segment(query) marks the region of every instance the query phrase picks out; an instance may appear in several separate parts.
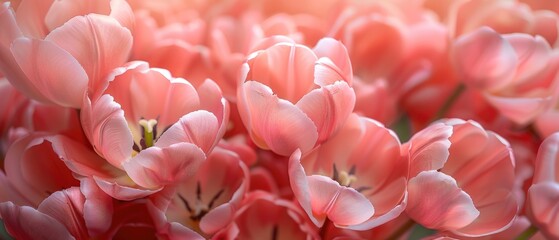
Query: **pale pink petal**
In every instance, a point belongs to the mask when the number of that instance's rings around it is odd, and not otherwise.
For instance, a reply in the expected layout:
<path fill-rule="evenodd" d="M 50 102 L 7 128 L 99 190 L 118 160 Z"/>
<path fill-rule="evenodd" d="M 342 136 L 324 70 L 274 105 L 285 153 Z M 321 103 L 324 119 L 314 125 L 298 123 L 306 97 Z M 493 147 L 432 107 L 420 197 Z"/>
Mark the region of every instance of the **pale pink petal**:
<path fill-rule="evenodd" d="M 224 98 L 221 90 L 218 85 L 213 80 L 207 79 L 199 86 L 197 90 L 200 97 L 200 105 L 201 109 L 206 110 L 212 112 L 216 116 L 218 121 L 220 125 L 220 128 L 218 136 L 223 136 L 228 127 L 230 111 L 230 106 L 228 101 Z"/>
<path fill-rule="evenodd" d="M 209 212 L 201 219 L 200 223 L 200 227 L 205 233 L 212 234 L 224 228 L 234 220 L 235 209 L 233 205 L 229 203 L 225 203 L 213 209 Z"/>
<path fill-rule="evenodd" d="M 286 156 L 291 155 L 297 148 L 301 149 L 305 153 L 312 149 L 316 143 L 318 138 L 318 133 L 317 128 L 309 117 L 298 108 L 291 103 L 275 96 L 270 88 L 258 82 L 252 81 L 244 83 L 240 88 L 238 96 L 238 106 L 241 117 L 245 125 L 249 130 L 252 140 L 260 147 L 266 149 L 270 149 L 276 153 Z"/>
<path fill-rule="evenodd" d="M 548 137 L 542 142 L 538 151 L 537 158 L 535 162 L 534 179 L 533 178 L 534 183 L 547 182 L 545 181 L 554 182 L 559 182 L 559 133 L 555 133 Z"/>
<path fill-rule="evenodd" d="M 437 171 L 432 170 L 430 171 L 424 171 L 420 173 L 415 177 L 410 179 L 408 187 L 408 204 L 406 210 L 407 214 L 418 223 L 428 228 L 444 230 L 455 230 L 466 226 L 472 222 L 479 216 L 479 212 L 476 208 L 470 196 L 459 188 L 453 178 Z"/>
<path fill-rule="evenodd" d="M 89 86 L 94 92 L 104 88 L 106 84 L 106 75 L 115 68 L 120 66 L 128 60 L 132 44 L 132 36 L 129 30 L 123 27 L 115 20 L 109 17 L 98 15 L 87 15 L 73 18 L 63 25 L 63 26 L 52 31 L 45 39 L 53 42 L 71 54 L 81 65 L 89 77 Z"/>
<path fill-rule="evenodd" d="M 347 50 L 341 42 L 331 38 L 322 38 L 313 49 L 319 59 L 316 63 L 315 70 L 315 83 L 320 86 L 324 86 L 328 84 L 332 84 L 337 81 L 342 80 L 347 82 L 350 87 L 353 81 L 353 74 L 352 67 Z"/>
<path fill-rule="evenodd" d="M 215 145 L 220 137 L 218 134 L 220 126 L 215 115 L 204 110 L 199 110 L 187 114 L 182 117 L 174 124 L 162 134 L 155 144 L 156 147 L 166 147 L 176 143 L 186 142 L 191 143 L 199 147 L 204 153 L 208 154 Z"/>
<path fill-rule="evenodd" d="M 9 234 L 16 239 L 75 239 L 66 228 L 63 224 L 59 222 L 55 219 L 28 206 L 17 206 L 10 202 L 0 203 L 0 216 L 2 219 Z"/>
<path fill-rule="evenodd" d="M 81 120 L 84 131 L 97 152 L 115 167 L 122 169 L 121 163 L 131 157 L 133 142 L 132 135 L 124 117 L 124 113 L 119 104 L 115 102 L 112 96 L 108 95 L 103 95 L 99 100 L 91 105 L 89 98 L 85 98 L 84 106 L 81 115 Z"/>
<path fill-rule="evenodd" d="M 44 21 L 49 31 L 51 31 L 61 26 L 72 18 L 78 16 L 84 16 L 88 14 L 93 13 L 103 15 L 108 15 L 110 11 L 110 0 L 100 0 L 91 2 L 86 0 L 57 0 L 52 3 L 45 17 Z"/>
<path fill-rule="evenodd" d="M 47 99 L 59 105 L 67 107 L 81 108 L 83 94 L 87 91 L 88 77 L 84 69 L 76 60 L 73 56 L 58 46 L 48 41 L 32 39 L 20 38 L 13 42 L 11 49 L 15 59 L 30 82 L 29 84 L 35 87 Z M 64 72 L 59 70 L 64 68 Z"/>
<path fill-rule="evenodd" d="M 535 119 L 538 115 L 552 107 L 553 101 L 551 96 L 545 96 L 537 97 L 539 96 L 529 97 L 510 97 L 493 95 L 489 94 L 485 94 L 487 101 L 496 108 L 498 109 L 500 113 L 517 124 L 522 125 L 526 124 Z"/>
<path fill-rule="evenodd" d="M 533 35 L 539 35 L 546 39 L 550 45 L 554 46 L 558 46 L 559 42 L 559 23 L 557 20 L 557 13 L 553 13 L 548 11 L 541 11 L 535 12 L 534 21 L 534 26 L 532 32 Z"/>
<path fill-rule="evenodd" d="M 535 127 L 540 135 L 541 136 L 545 138 L 549 136 L 555 132 L 559 131 L 559 125 L 555 123 L 559 122 L 559 111 L 555 110 L 551 110 L 543 113 L 535 119 L 534 124 Z"/>
<path fill-rule="evenodd" d="M 550 239 L 559 238 L 559 214 L 558 210 L 559 198 L 559 184 L 551 182 L 543 182 L 531 186 L 528 192 L 528 210 L 532 220 L 537 227 Z"/>
<path fill-rule="evenodd" d="M 178 143 L 167 147 L 162 148 L 156 147 L 152 147 L 142 151 L 136 156 L 123 163 L 123 167 L 132 180 L 137 184 L 148 189 L 154 189 L 183 180 L 188 177 L 193 175 L 198 169 L 203 160 L 207 157 L 202 150 L 194 144 L 188 143 Z"/>
<path fill-rule="evenodd" d="M 289 182 L 294 195 L 300 205 L 307 214 L 310 219 L 317 227 L 321 227 L 324 223 L 325 219 L 325 216 L 321 216 L 318 218 L 314 215 L 311 203 L 311 198 L 309 186 L 307 177 L 305 173 L 305 170 L 301 164 L 301 152 L 298 148 L 290 157 L 288 165 Z"/>
<path fill-rule="evenodd" d="M 305 94 L 309 91 L 314 88 L 314 65 L 317 58 L 312 50 L 302 45 L 283 43 L 279 43 L 265 50 L 256 52 L 249 56 L 247 63 L 250 69 L 246 77 L 245 81 L 256 81 L 268 86 L 277 94 L 279 98 L 285 99 L 293 103 L 299 100 Z"/>
<path fill-rule="evenodd" d="M 414 135 L 407 144 L 402 146 L 402 149 L 409 155 L 410 161 L 410 177 L 416 176 L 418 174 L 422 171 L 439 169 L 443 167 L 447 160 L 449 155 L 449 148 L 451 144 L 450 140 L 448 139 L 452 133 L 452 127 L 446 125 L 442 123 L 435 123 Z"/>
<path fill-rule="evenodd" d="M 110 227 L 113 213 L 113 199 L 99 188 L 92 178 L 86 178 L 81 181 L 80 189 L 85 198 L 85 201 L 83 205 L 83 216 L 88 232 L 91 237 L 96 237 L 107 231 Z"/>
<path fill-rule="evenodd" d="M 34 38 L 41 39 L 48 34 L 48 30 L 44 22 L 47 13 L 54 0 L 23 0 L 19 5 L 16 12 L 16 16 L 18 24 L 25 35 Z"/>
<path fill-rule="evenodd" d="M 526 81 L 533 81 L 534 77 L 541 72 L 547 67 L 551 57 L 551 52 L 552 50 L 547 42 L 540 36 L 533 37 L 532 35 L 517 33 L 515 34 L 511 34 L 504 36 L 504 39 L 509 42 L 514 49 L 518 58 L 518 63 L 515 75 L 515 84 L 520 84 Z"/>
<path fill-rule="evenodd" d="M 362 223 L 370 218 L 374 215 L 374 208 L 371 202 L 364 196 L 354 189 L 339 185 L 339 183 L 327 177 L 319 175 L 307 176 L 313 214 L 319 216 L 325 216 L 335 224 L 341 226 L 353 225 Z"/>
<path fill-rule="evenodd" d="M 107 179 L 99 178 L 93 175 L 95 182 L 103 192 L 116 199 L 124 201 L 129 201 L 146 197 L 155 193 L 161 190 L 161 188 L 153 190 L 136 187 L 132 187 L 124 185 L 118 182 L 118 179 Z M 133 181 L 132 183 L 130 179 L 131 185 L 133 185 Z"/>
<path fill-rule="evenodd" d="M 56 192 L 52 194 L 39 205 L 38 210 L 39 211 L 52 217 L 62 223 L 71 234 L 77 238 L 83 239 L 88 238 L 88 234 L 83 217 L 83 207 L 85 200 L 84 196 L 81 193 L 79 188 L 74 187 L 65 190 Z"/>
<path fill-rule="evenodd" d="M 483 27 L 469 34 L 463 36 L 456 40 L 453 46 L 451 55 L 454 66 L 462 81 L 469 85 L 486 90 L 498 90 L 509 85 L 514 75 L 518 63 L 516 54 L 512 45 L 507 42 L 500 34 L 487 27 Z"/>
<path fill-rule="evenodd" d="M 353 111 L 353 107 L 355 104 L 355 93 L 352 88 L 349 87 L 346 82 L 338 81 L 330 85 L 311 91 L 295 104 L 299 108 L 312 120 L 319 131 L 318 141 L 322 142 L 329 138 L 332 134 L 336 133 L 339 128 L 342 127 L 345 121 Z"/>

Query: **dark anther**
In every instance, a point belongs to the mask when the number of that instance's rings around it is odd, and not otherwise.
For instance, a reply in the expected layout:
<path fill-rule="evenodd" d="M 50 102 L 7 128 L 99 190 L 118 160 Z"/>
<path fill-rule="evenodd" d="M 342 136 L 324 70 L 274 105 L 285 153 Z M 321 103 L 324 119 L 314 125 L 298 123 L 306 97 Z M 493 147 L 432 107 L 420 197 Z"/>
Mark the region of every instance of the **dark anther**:
<path fill-rule="evenodd" d="M 188 201 L 179 194 L 178 195 L 179 197 L 184 204 L 187 210 L 188 210 L 192 215 L 193 211 L 189 205 Z"/>
<path fill-rule="evenodd" d="M 216 200 L 223 194 L 224 190 L 225 189 L 221 189 L 218 193 L 216 193 L 209 203 L 208 206 L 208 207 L 210 210 L 213 206 Z"/>

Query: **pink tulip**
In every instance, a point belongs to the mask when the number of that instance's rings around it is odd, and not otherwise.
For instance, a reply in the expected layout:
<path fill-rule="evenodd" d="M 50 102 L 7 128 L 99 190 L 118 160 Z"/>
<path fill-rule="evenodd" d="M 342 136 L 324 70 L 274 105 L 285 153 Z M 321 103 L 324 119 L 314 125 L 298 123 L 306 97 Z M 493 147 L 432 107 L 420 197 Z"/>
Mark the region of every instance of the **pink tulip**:
<path fill-rule="evenodd" d="M 121 65 L 127 60 L 132 41 L 130 30 L 133 26 L 133 20 L 131 10 L 125 0 L 109 0 L 97 1 L 93 4 L 89 4 L 84 1 L 49 1 L 26 0 L 21 2 L 15 11 L 7 1 L 0 6 L 0 24 L 6 33 L 0 41 L 0 68 L 15 87 L 29 97 L 44 102 L 52 103 L 67 107 L 80 108 L 84 93 L 88 91 L 94 92 L 106 85 L 105 76 L 114 68 Z"/>
<path fill-rule="evenodd" d="M 265 49 L 252 53 L 243 67 L 242 83 L 238 90 L 237 97 L 239 113 L 255 144 L 264 149 L 269 149 L 281 155 L 288 156 L 298 148 L 304 153 L 309 151 L 335 133 L 343 124 L 353 109 L 355 101 L 355 93 L 351 87 L 352 77 L 351 65 L 345 48 L 340 42 L 327 38 L 321 40 L 313 50 L 301 45 L 290 43 L 279 43 Z"/>
<path fill-rule="evenodd" d="M 558 171 L 559 169 L 557 164 L 559 160 L 559 133 L 554 133 L 545 139 L 542 143 L 539 149 L 535 164 L 533 183 L 529 189 L 527 196 L 527 212 L 534 225 L 538 227 L 541 232 L 549 239 L 554 239 L 559 238 L 559 221 L 557 209 L 559 196 L 559 176 Z"/>
<path fill-rule="evenodd" d="M 315 225 L 322 227 L 325 221 L 331 221 L 338 227 L 360 230 L 367 230 L 385 223 L 397 217 L 405 208 L 407 174 L 408 174 L 408 161 L 400 156 L 400 143 L 396 135 L 376 121 L 356 115 L 352 115 L 340 132 L 305 157 L 301 157 L 301 151 L 297 151 L 292 155 L 289 164 L 289 174 L 291 186 L 296 198 Z"/>
<path fill-rule="evenodd" d="M 410 179 L 408 185 L 408 204 L 406 210 L 407 214 L 415 221 L 428 228 L 451 232 L 460 236 L 472 237 L 489 235 L 507 229 L 512 223 L 518 211 L 518 204 L 513 189 L 515 180 L 514 175 L 514 160 L 510 146 L 505 140 L 495 133 L 484 130 L 477 122 L 455 119 L 447 119 L 432 125 L 414 135 L 410 141 L 403 146 L 403 150 L 407 152 L 410 159 Z"/>
<path fill-rule="evenodd" d="M 498 109 L 500 113 L 518 124 L 526 124 L 531 122 L 539 115 L 552 107 L 557 98 L 559 86 L 558 68 L 559 64 L 559 54 L 553 52 L 548 43 L 542 37 L 534 37 L 524 34 L 515 34 L 501 35 L 489 28 L 483 27 L 456 40 L 453 47 L 452 55 L 453 63 L 458 75 L 465 84 L 475 88 L 484 93 L 485 97 L 489 103 Z"/>
<path fill-rule="evenodd" d="M 18 205 L 28 205 L 36 207 L 45 199 L 54 192 L 74 186 L 78 186 L 79 182 L 73 175 L 72 171 L 66 167 L 63 161 L 61 161 L 51 142 L 54 137 L 48 133 L 34 132 L 18 140 L 11 145 L 7 152 L 4 164 L 5 176 L 0 182 L 2 185 L 0 192 L 0 202 L 10 201 Z M 10 191 L 12 194 L 5 193 Z"/>
<path fill-rule="evenodd" d="M 559 101 L 554 107 L 538 116 L 535 120 L 534 122 L 534 126 L 537 131 L 542 138 L 546 138 L 556 132 L 559 131 L 559 125 L 555 124 L 559 121 Z"/>
<path fill-rule="evenodd" d="M 185 79 L 171 77 L 169 73 L 162 69 L 151 68 L 144 62 L 131 62 L 124 67 L 115 69 L 110 75 L 110 83 L 99 98 L 85 97 L 81 115 L 82 125 L 89 140 L 98 154 L 102 157 L 114 168 L 124 171 L 135 184 L 147 189 L 155 190 L 184 179 L 194 174 L 200 165 L 223 136 L 228 117 L 228 104 L 222 97 L 219 87 L 211 80 L 207 80 L 197 90 Z"/>
<path fill-rule="evenodd" d="M 316 230 L 309 221 L 304 212 L 297 205 L 292 202 L 277 198 L 267 192 L 257 191 L 249 194 L 243 202 L 242 206 L 235 215 L 232 223 L 212 237 L 212 239 L 304 239 L 308 240 L 315 239 L 319 239 Z"/>
<path fill-rule="evenodd" d="M 167 208 L 166 215 L 170 221 L 177 222 L 197 231 L 202 235 L 210 236 L 219 230 L 230 224 L 249 186 L 249 174 L 248 169 L 236 153 L 216 146 L 214 150 L 202 164 L 194 176 L 183 181 L 177 185 L 177 191 L 173 198 L 171 205 Z"/>

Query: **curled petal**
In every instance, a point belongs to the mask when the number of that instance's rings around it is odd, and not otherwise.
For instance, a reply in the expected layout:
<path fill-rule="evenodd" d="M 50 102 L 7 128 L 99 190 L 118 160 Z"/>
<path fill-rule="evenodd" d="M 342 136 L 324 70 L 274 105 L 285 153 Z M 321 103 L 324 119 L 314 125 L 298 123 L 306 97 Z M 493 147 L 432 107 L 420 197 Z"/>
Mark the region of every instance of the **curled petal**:
<path fill-rule="evenodd" d="M 346 48 L 341 42 L 331 38 L 322 38 L 317 44 L 313 50 L 319 59 L 316 63 L 315 70 L 315 83 L 320 86 L 328 85 L 340 80 L 346 81 L 349 86 L 352 86 L 353 76 L 352 65 Z"/>
<path fill-rule="evenodd" d="M 156 147 L 166 147 L 176 143 L 186 142 L 191 143 L 199 147 L 204 153 L 208 154 L 217 143 L 216 139 L 220 139 L 219 133 L 219 125 L 218 120 L 215 115 L 204 110 L 199 110 L 187 114 L 182 117 L 166 131 L 160 137 L 155 144 Z"/>
<path fill-rule="evenodd" d="M 318 137 L 318 133 L 317 128 L 308 116 L 290 102 L 280 99 L 272 93 L 271 89 L 258 82 L 250 81 L 244 83 L 239 91 L 238 102 L 239 111 L 242 119 L 246 126 L 249 126 L 251 138 L 260 148 L 270 149 L 278 154 L 286 156 L 291 155 L 298 147 L 303 152 L 307 152 L 313 148 L 317 141 Z"/>
<path fill-rule="evenodd" d="M 449 156 L 449 148 L 451 144 L 449 138 L 453 131 L 452 127 L 441 123 L 436 123 L 415 134 L 406 145 L 403 145 L 403 150 L 408 152 L 410 160 L 410 176 L 412 177 L 418 175 L 421 171 L 432 170 L 436 170 L 442 168 L 446 162 Z"/>
<path fill-rule="evenodd" d="M 312 91 L 305 95 L 296 105 L 298 107 L 312 120 L 319 131 L 318 141 L 323 142 L 336 132 L 341 127 L 352 112 L 355 104 L 355 93 L 352 88 L 349 87 L 346 82 L 338 81 L 333 84 Z"/>
<path fill-rule="evenodd" d="M 193 175 L 197 170 L 202 162 L 207 157 L 201 149 L 192 143 L 179 143 L 163 148 L 156 147 L 152 147 L 142 151 L 135 157 L 123 163 L 123 167 L 132 180 L 137 184 L 148 189 L 154 189 L 183 180 L 188 177 Z"/>
<path fill-rule="evenodd" d="M 66 228 L 63 224 L 59 222 L 54 218 L 37 210 L 27 206 L 17 206 L 10 202 L 0 203 L 0 216 L 2 219 L 9 234 L 17 239 L 75 239 Z"/>
<path fill-rule="evenodd" d="M 542 182 L 531 186 L 528 192 L 528 211 L 534 224 L 551 239 L 559 238 L 559 214 L 558 210 L 559 196 L 559 184 L 551 182 Z"/>
<path fill-rule="evenodd" d="M 456 182 L 451 176 L 432 170 L 430 171 L 423 171 L 409 181 L 408 192 L 408 203 L 406 211 L 410 217 L 427 228 L 446 230 L 455 230 L 466 226 L 472 222 L 478 217 L 480 213 L 475 207 L 471 197 L 457 186 Z"/>
<path fill-rule="evenodd" d="M 374 213 L 374 208 L 371 202 L 364 196 L 352 188 L 341 186 L 335 181 L 327 177 L 318 175 L 307 176 L 310 192 L 312 209 L 314 214 L 321 217 L 326 217 L 331 220 L 334 224 L 341 226 L 353 225 L 361 223 L 372 217 Z"/>

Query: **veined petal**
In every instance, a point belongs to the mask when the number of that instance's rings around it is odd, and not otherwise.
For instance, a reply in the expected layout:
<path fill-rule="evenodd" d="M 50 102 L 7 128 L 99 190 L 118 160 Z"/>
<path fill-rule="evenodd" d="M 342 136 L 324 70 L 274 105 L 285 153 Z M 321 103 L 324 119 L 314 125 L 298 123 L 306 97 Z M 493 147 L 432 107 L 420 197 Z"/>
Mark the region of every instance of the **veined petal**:
<path fill-rule="evenodd" d="M 348 52 L 344 45 L 341 42 L 331 38 L 322 38 L 313 49 L 319 59 L 316 63 L 314 77 L 315 75 L 315 83 L 320 86 L 328 85 L 340 80 L 346 81 L 349 86 L 351 86 L 353 81 L 353 74 L 351 62 L 349 58 Z"/>
<path fill-rule="evenodd" d="M 132 36 L 129 30 L 121 26 L 115 19 L 103 15 L 90 14 L 90 15 L 74 17 L 63 25 L 63 26 L 52 31 L 45 39 L 53 42 L 71 54 L 81 65 L 89 77 L 89 87 L 94 91 L 102 90 L 107 83 L 106 76 L 110 71 L 126 62 L 129 56 L 132 44 Z"/>
<path fill-rule="evenodd" d="M 460 189 L 453 178 L 443 173 L 432 170 L 430 171 L 423 171 L 409 181 L 408 190 L 408 204 L 406 210 L 407 214 L 413 219 L 424 226 L 428 228 L 443 230 L 455 230 L 466 226 L 474 221 L 480 214 L 469 195 Z"/>
<path fill-rule="evenodd" d="M 78 16 L 84 16 L 91 13 L 106 15 L 110 14 L 110 0 L 100 0 L 96 1 L 78 0 L 57 0 L 52 3 L 44 19 L 44 21 L 49 31 L 52 31 L 58 27 L 62 26 L 66 22 L 72 18 Z"/>
<path fill-rule="evenodd" d="M 179 143 L 163 148 L 156 147 L 152 147 L 142 151 L 135 157 L 123 163 L 123 167 L 130 177 L 136 184 L 149 189 L 154 189 L 183 180 L 188 177 L 193 175 L 197 170 L 202 162 L 207 157 L 201 149 L 192 143 Z"/>
<path fill-rule="evenodd" d="M 249 81 L 240 86 L 238 101 L 239 112 L 245 125 L 249 129 L 251 137 L 258 146 L 265 149 L 270 149 L 278 154 L 286 156 L 291 155 L 296 149 L 300 148 L 304 154 L 314 147 L 318 139 L 318 133 L 317 128 L 310 118 L 297 107 L 285 100 L 279 98 L 273 94 L 271 89 L 259 82 Z"/>
<path fill-rule="evenodd" d="M 355 104 L 355 93 L 352 88 L 350 88 L 346 82 L 338 81 L 330 85 L 325 86 L 319 89 L 315 89 L 304 96 L 296 105 L 299 108 L 313 121 L 319 132 L 318 142 L 323 142 L 336 132 L 340 128 L 342 127 L 346 120 L 352 112 Z"/>
<path fill-rule="evenodd" d="M 66 228 L 64 225 L 52 217 L 28 206 L 17 206 L 10 202 L 0 203 L 0 216 L 4 223 L 9 234 L 17 239 L 75 239 Z"/>
<path fill-rule="evenodd" d="M 79 239 L 84 239 L 89 238 L 83 217 L 83 207 L 85 200 L 84 196 L 81 194 L 80 189 L 76 187 L 73 187 L 68 189 L 56 192 L 52 194 L 39 205 L 38 210 L 52 217 L 62 223 L 73 236 Z"/>
<path fill-rule="evenodd" d="M 310 192 L 313 214 L 320 216 L 325 216 L 338 226 L 345 226 L 363 223 L 374 215 L 374 208 L 371 202 L 364 196 L 352 188 L 342 186 L 337 182 L 327 177 L 319 175 L 307 176 L 308 185 Z"/>
<path fill-rule="evenodd" d="M 204 153 L 208 154 L 215 145 L 217 141 L 215 140 L 222 138 L 218 134 L 220 126 L 215 115 L 205 110 L 199 110 L 187 114 L 182 117 L 166 131 L 160 137 L 155 144 L 156 147 L 167 147 L 176 143 L 187 142 L 198 146 Z"/>
<path fill-rule="evenodd" d="M 48 41 L 34 39 L 20 38 L 13 42 L 11 49 L 15 59 L 30 82 L 45 98 L 59 105 L 66 107 L 81 108 L 82 98 L 87 89 L 88 83 L 88 77 L 84 69 L 73 56 L 58 46 Z M 64 68 L 64 72 L 59 70 Z"/>

